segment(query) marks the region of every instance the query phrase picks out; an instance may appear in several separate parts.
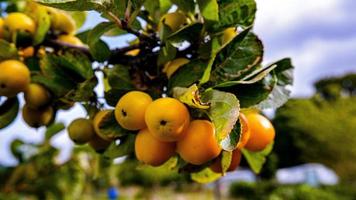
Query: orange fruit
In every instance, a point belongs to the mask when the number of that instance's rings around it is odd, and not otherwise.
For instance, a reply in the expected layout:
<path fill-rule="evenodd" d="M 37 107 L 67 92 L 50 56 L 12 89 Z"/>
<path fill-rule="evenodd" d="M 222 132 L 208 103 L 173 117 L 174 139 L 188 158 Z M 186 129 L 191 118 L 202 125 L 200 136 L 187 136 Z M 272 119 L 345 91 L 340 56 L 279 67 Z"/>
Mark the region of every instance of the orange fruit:
<path fill-rule="evenodd" d="M 240 163 L 241 159 L 241 153 L 239 149 L 235 149 L 232 153 L 232 156 L 230 165 L 228 169 L 227 168 L 227 172 L 229 172 L 233 171 L 237 168 Z M 210 167 L 210 169 L 216 173 L 222 173 L 221 159 L 219 156 Z"/>
<path fill-rule="evenodd" d="M 150 133 L 148 129 L 144 129 L 140 130 L 136 137 L 135 142 L 135 153 L 138 160 L 146 164 L 148 164 L 154 166 L 158 166 L 163 164 L 164 163 L 171 157 L 175 154 L 175 143 L 173 142 L 163 142 L 158 140 Z"/>
<path fill-rule="evenodd" d="M 251 113 L 246 113 L 246 117 L 249 125 L 250 131 L 250 137 L 247 143 L 244 148 L 251 151 L 260 151 L 267 147 L 274 139 L 275 135 L 275 131 L 273 126 L 272 124 L 267 118 L 260 114 L 255 112 L 249 112 Z"/>
<path fill-rule="evenodd" d="M 195 120 L 190 123 L 188 128 L 185 132 L 185 134 L 183 138 L 177 142 L 177 150 L 178 154 L 182 157 L 182 159 L 189 163 L 196 165 L 200 165 L 206 162 L 215 158 L 220 154 L 221 150 L 217 141 L 215 137 L 215 127 L 210 121 L 206 120 Z"/>

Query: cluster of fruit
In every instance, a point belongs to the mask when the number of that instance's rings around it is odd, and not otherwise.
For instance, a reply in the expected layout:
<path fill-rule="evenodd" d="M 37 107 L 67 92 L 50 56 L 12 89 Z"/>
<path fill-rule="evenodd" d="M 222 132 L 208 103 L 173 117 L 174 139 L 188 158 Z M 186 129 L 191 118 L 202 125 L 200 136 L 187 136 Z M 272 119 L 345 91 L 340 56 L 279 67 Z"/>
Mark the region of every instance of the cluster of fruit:
<path fill-rule="evenodd" d="M 18 49 L 18 56 L 13 59 L 5 60 L 0 62 L 0 67 L 1 71 L 0 76 L 0 97 L 3 96 L 9 98 L 15 97 L 19 93 L 24 92 L 25 100 L 26 103 L 23 108 L 22 112 L 24 121 L 30 126 L 36 128 L 46 125 L 53 121 L 54 115 L 54 110 L 51 104 L 53 100 L 49 91 L 42 85 L 35 83 L 31 83 L 31 74 L 30 70 L 24 61 L 28 58 L 35 56 L 40 57 L 46 53 L 46 49 L 41 45 L 32 46 L 32 43 L 35 37 L 38 27 L 35 19 L 30 15 L 20 12 L 9 13 L 6 17 L 0 19 L 0 40 L 5 40 Z M 74 35 L 76 31 L 76 25 L 73 19 L 68 13 L 52 8 L 42 6 L 35 4 L 29 4 L 32 6 L 41 7 L 42 9 L 46 9 L 51 18 L 50 30 L 47 34 L 52 36 L 55 40 L 72 45 L 83 45 L 83 43 L 76 37 Z"/>
<path fill-rule="evenodd" d="M 211 168 L 214 172 L 221 173 L 222 171 L 220 153 L 222 151 L 216 139 L 214 123 L 206 119 L 191 119 L 189 111 L 185 105 L 175 98 L 165 97 L 154 100 L 146 93 L 138 91 L 131 91 L 122 96 L 116 105 L 114 113 L 116 120 L 122 128 L 132 131 L 138 131 L 135 140 L 135 154 L 137 159 L 143 163 L 153 166 L 158 166 L 164 163 L 177 153 L 185 162 L 195 165 L 200 165 L 205 164 L 211 161 Z M 233 152 L 230 166 L 227 171 L 232 171 L 239 165 L 241 157 L 240 149 L 245 148 L 251 151 L 261 151 L 273 141 L 275 134 L 273 126 L 268 119 L 254 111 L 248 111 L 239 114 L 239 119 L 242 127 L 242 131 L 239 142 Z M 99 112 L 95 117 L 92 126 L 90 120 L 84 119 L 78 119 L 72 122 L 68 129 L 70 138 L 79 145 L 87 142 L 97 150 L 104 150 L 109 144 L 112 139 L 100 133 L 99 126 L 101 120 L 109 111 L 105 110 Z M 101 145 L 93 146 L 93 137 L 96 141 L 100 141 Z"/>

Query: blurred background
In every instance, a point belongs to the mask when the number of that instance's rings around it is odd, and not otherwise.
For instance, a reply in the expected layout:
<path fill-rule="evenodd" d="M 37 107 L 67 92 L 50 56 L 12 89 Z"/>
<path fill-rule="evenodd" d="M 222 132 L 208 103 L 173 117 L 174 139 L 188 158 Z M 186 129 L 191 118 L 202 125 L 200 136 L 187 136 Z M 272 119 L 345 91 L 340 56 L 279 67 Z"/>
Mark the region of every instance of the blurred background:
<path fill-rule="evenodd" d="M 277 133 L 273 153 L 269 156 L 262 173 L 256 176 L 246 168 L 246 164 L 243 160 L 237 171 L 228 174 L 218 182 L 207 185 L 190 184 L 187 177 L 171 173 L 159 168 L 150 168 L 143 170 L 134 170 L 135 162 L 130 160 L 106 170 L 104 175 L 92 170 L 90 166 L 101 164 L 105 160 L 98 160 L 95 155 L 84 154 L 85 147 L 72 149 L 74 145 L 64 131 L 47 141 L 44 135 L 45 130 L 41 128 L 36 130 L 28 128 L 20 117 L 9 127 L 0 131 L 0 187 L 7 189 L 4 180 L 9 181 L 17 174 L 26 174 L 27 184 L 18 186 L 28 193 L 38 192 L 44 197 L 51 192 L 52 198 L 61 197 L 71 199 L 75 197 L 83 199 L 105 199 L 119 197 L 123 199 L 212 199 L 216 198 L 229 199 L 356 199 L 356 166 L 353 162 L 356 158 L 356 17 L 356 2 L 347 0 L 315 0 L 311 1 L 287 0 L 257 0 L 258 9 L 254 30 L 264 43 L 265 49 L 264 63 L 290 56 L 295 67 L 295 78 L 291 100 L 284 106 L 277 110 L 267 110 L 265 114 L 272 119 Z M 84 109 L 78 105 L 70 110 L 59 114 L 57 119 L 67 125 L 74 119 L 85 114 Z M 87 21 L 82 30 L 89 28 L 103 20 L 98 13 L 89 12 Z M 120 37 L 115 39 L 106 38 L 112 48 L 125 46 L 133 37 Z M 15 168 L 20 160 L 37 154 L 34 163 Z M 13 149 L 24 142 L 32 145 L 22 145 L 22 153 L 15 154 L 8 150 Z M 50 158 L 55 158 L 60 165 L 50 164 Z M 45 169 L 38 167 L 35 163 L 42 163 Z M 98 94 L 103 93 L 102 88 L 97 87 Z M 38 153 L 37 146 L 45 150 Z M 82 197 L 83 191 L 89 196 Z M 10 177 L 9 170 L 15 174 Z M 92 176 L 101 178 L 92 180 Z M 21 198 L 14 194 L 14 199 Z M 38 191 L 48 188 L 46 192 Z M 46 145 L 51 143 L 54 148 Z M 101 192 L 95 192 L 99 187 Z M 31 188 L 28 183 L 33 183 Z"/>

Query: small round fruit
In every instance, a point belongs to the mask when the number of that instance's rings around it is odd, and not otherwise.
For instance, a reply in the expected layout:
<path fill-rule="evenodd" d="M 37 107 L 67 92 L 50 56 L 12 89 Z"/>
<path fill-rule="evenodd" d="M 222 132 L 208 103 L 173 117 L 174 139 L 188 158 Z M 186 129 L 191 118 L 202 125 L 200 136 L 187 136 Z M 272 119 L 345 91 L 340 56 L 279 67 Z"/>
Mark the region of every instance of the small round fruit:
<path fill-rule="evenodd" d="M 240 113 L 239 118 L 241 125 L 242 129 L 239 142 L 238 141 L 237 148 L 240 149 L 244 148 L 248 141 L 250 137 L 250 130 L 246 116 L 242 113 Z"/>
<path fill-rule="evenodd" d="M 41 109 L 32 109 L 26 105 L 25 104 L 22 111 L 22 115 L 23 119 L 30 127 L 37 128 L 41 126 L 45 126 L 49 124 L 52 120 L 54 112 L 52 107 L 48 107 Z"/>
<path fill-rule="evenodd" d="M 3 33 L 4 25 L 4 21 L 1 17 L 0 20 L 0 38 L 3 38 Z"/>
<path fill-rule="evenodd" d="M 177 142 L 177 151 L 182 158 L 184 160 L 189 163 L 196 165 L 200 165 L 206 162 L 215 158 L 220 154 L 221 150 L 217 141 L 215 137 L 215 127 L 210 121 L 206 120 L 193 120 L 190 124 L 183 138 Z"/>
<path fill-rule="evenodd" d="M 25 91 L 30 83 L 30 72 L 26 65 L 23 64 L 23 63 L 16 60 L 8 60 L 0 63 L 0 96 L 3 96 L 12 97 L 16 95 L 20 92 L 21 92 Z"/>
<path fill-rule="evenodd" d="M 102 110 L 97 113 L 96 114 L 93 120 L 93 123 L 94 129 L 97 135 L 103 139 L 108 141 L 112 141 L 114 138 L 111 137 L 102 133 L 100 130 L 100 126 L 104 119 L 105 118 L 109 115 L 111 111 L 109 110 Z"/>
<path fill-rule="evenodd" d="M 51 96 L 47 89 L 41 85 L 36 83 L 31 83 L 25 92 L 24 98 L 25 98 L 26 103 L 29 107 L 33 109 L 37 109 L 48 105 L 51 101 Z"/>
<path fill-rule="evenodd" d="M 103 139 L 96 134 L 94 134 L 93 138 L 89 141 L 89 145 L 98 153 L 103 153 L 108 147 L 111 143 L 112 142 Z"/>
<path fill-rule="evenodd" d="M 163 69 L 163 73 L 164 71 L 169 79 L 174 73 L 176 71 L 182 66 L 190 62 L 189 61 L 189 60 L 185 58 L 178 58 L 172 61 L 167 62 L 165 65 Z"/>
<path fill-rule="evenodd" d="M 60 35 L 57 40 L 61 42 L 63 42 L 69 44 L 78 46 L 82 46 L 84 45 L 80 39 L 75 36 L 71 35 Z"/>
<path fill-rule="evenodd" d="M 4 26 L 12 33 L 19 31 L 24 31 L 29 33 L 33 35 L 35 33 L 36 29 L 36 25 L 33 19 L 26 15 L 22 13 L 18 12 L 13 12 L 15 13 L 10 13 L 4 20 Z"/>
<path fill-rule="evenodd" d="M 171 157 L 175 154 L 175 143 L 171 142 L 163 142 L 158 140 L 150 133 L 148 129 L 144 129 L 140 130 L 136 137 L 135 142 L 135 153 L 138 160 L 146 164 L 148 164 L 154 166 L 158 166 L 163 164 L 164 163 Z"/>
<path fill-rule="evenodd" d="M 237 34 L 236 28 L 235 27 L 231 27 L 226 29 L 223 31 L 222 39 L 221 37 L 222 43 L 223 44 L 225 44 L 231 41 Z"/>
<path fill-rule="evenodd" d="M 251 112 L 250 113 L 246 113 L 246 117 L 250 128 L 250 137 L 247 143 L 244 148 L 245 148 L 251 151 L 260 151 L 267 147 L 274 139 L 275 135 L 275 131 L 273 126 L 271 122 L 265 117 L 259 113 Z"/>
<path fill-rule="evenodd" d="M 145 114 L 145 120 L 148 128 L 151 133 L 159 140 L 168 142 L 177 141 L 183 137 L 185 131 L 189 125 L 190 121 L 190 117 L 189 112 L 185 105 L 176 99 L 167 97 L 168 98 L 160 98 L 152 102 L 148 107 Z"/>
<path fill-rule="evenodd" d="M 48 13 L 50 14 L 51 18 L 51 28 L 56 32 L 63 33 L 67 34 L 72 35 L 76 32 L 76 24 L 73 18 L 67 13 L 58 9 L 48 8 Z"/>
<path fill-rule="evenodd" d="M 159 25 L 159 27 L 162 26 L 163 23 L 168 26 L 170 27 L 173 32 L 177 31 L 183 24 L 187 22 L 186 16 L 183 14 L 179 12 L 172 12 L 174 13 L 169 13 L 164 15 L 161 19 Z"/>
<path fill-rule="evenodd" d="M 118 102 L 115 108 L 115 117 L 118 123 L 124 128 L 128 130 L 138 130 L 146 127 L 145 118 L 145 114 L 147 107 L 151 104 L 152 100 L 152 98 L 147 94 L 143 92 L 137 91 L 131 91 L 122 96 Z"/>
<path fill-rule="evenodd" d="M 77 144 L 84 144 L 88 142 L 94 137 L 95 133 L 92 123 L 89 119 L 82 118 L 78 118 L 71 122 L 67 129 L 68 131 L 69 136 L 72 141 Z"/>
<path fill-rule="evenodd" d="M 232 159 L 229 168 L 228 167 L 227 172 L 229 172 L 233 171 L 237 168 L 240 163 L 241 159 L 241 153 L 239 149 L 235 149 L 232 153 Z M 221 159 L 219 156 L 210 167 L 210 169 L 216 173 L 222 173 Z"/>

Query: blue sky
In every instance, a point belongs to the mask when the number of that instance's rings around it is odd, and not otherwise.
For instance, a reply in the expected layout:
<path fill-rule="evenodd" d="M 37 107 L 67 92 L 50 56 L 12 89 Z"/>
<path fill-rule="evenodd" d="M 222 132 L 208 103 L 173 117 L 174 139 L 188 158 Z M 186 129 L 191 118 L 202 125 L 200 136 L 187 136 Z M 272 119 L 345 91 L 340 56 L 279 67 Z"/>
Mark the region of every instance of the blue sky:
<path fill-rule="evenodd" d="M 314 0 L 310 1 L 290 0 L 257 0 L 258 9 L 254 31 L 262 40 L 265 46 L 265 52 L 264 63 L 266 64 L 284 57 L 291 57 L 295 66 L 295 82 L 292 95 L 296 97 L 306 97 L 312 95 L 314 90 L 312 85 L 317 79 L 329 76 L 341 75 L 350 72 L 356 72 L 356 13 L 353 8 L 356 8 L 356 1 L 344 0 Z M 21 117 L 18 117 L 14 123 L 6 129 L 0 130 L 0 164 L 11 165 L 16 164 L 16 160 L 11 155 L 8 149 L 9 142 L 15 138 L 20 138 L 30 142 L 40 142 L 43 138 L 44 129 L 33 130 L 23 123 Z M 66 132 L 64 131 L 52 139 L 52 144 L 63 149 L 60 156 L 62 159 L 68 156 L 71 150 L 73 144 L 69 139 Z M 59 113 L 57 120 L 68 124 L 72 119 L 82 116 L 86 116 L 84 111 L 81 107 L 77 106 L 69 111 Z M 88 17 L 88 21 L 85 26 L 88 27 L 92 26 L 99 22 L 99 14 L 91 13 Z M 129 38 L 121 38 L 115 40 L 110 39 L 111 46 L 119 47 L 124 45 Z"/>

